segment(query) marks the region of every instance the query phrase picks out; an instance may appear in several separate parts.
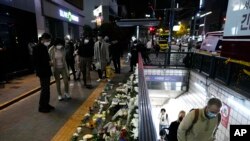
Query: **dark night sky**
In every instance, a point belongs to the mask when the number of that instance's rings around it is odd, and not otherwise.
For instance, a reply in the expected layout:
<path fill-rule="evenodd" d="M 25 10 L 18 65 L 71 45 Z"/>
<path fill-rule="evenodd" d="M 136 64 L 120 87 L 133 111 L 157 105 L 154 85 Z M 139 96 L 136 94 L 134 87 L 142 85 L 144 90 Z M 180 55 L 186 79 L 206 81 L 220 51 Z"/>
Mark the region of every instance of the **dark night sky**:
<path fill-rule="evenodd" d="M 153 6 L 154 4 L 154 0 L 118 0 L 118 4 L 122 4 L 126 5 L 129 14 L 129 18 L 144 18 L 146 13 L 148 14 L 152 14 L 152 10 L 149 8 L 150 2 Z M 177 0 L 175 1 L 179 3 L 179 7 L 185 8 L 185 10 L 183 10 L 177 13 L 177 18 L 181 18 L 179 19 L 185 18 L 189 16 L 190 17 L 194 11 L 195 10 L 191 8 L 194 7 L 198 7 L 199 3 L 199 0 Z M 170 8 L 170 6 L 171 0 L 156 0 L 156 9 L 159 9 Z M 157 10 L 156 13 L 156 18 L 163 17 L 163 11 L 161 10 Z"/>

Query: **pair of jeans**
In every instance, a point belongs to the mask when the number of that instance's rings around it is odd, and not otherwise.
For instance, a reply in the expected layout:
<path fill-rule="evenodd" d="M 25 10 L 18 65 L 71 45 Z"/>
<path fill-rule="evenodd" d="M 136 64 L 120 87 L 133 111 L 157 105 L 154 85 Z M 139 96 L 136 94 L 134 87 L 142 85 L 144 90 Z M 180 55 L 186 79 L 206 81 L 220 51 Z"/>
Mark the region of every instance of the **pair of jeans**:
<path fill-rule="evenodd" d="M 56 83 L 56 84 L 58 95 L 62 95 L 61 90 L 61 85 L 60 76 L 62 76 L 64 83 L 64 89 L 65 93 L 69 93 L 69 89 L 68 76 L 66 68 L 62 68 L 58 69 L 60 68 L 55 68 L 54 71 L 54 75 Z"/>

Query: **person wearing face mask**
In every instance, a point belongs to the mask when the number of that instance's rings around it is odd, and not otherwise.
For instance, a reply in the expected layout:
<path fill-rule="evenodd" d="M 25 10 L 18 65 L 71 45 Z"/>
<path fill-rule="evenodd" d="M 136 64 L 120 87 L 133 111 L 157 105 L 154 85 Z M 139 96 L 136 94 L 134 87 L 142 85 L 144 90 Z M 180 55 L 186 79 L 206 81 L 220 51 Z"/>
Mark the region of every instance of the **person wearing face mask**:
<path fill-rule="evenodd" d="M 128 72 L 133 72 L 134 70 L 134 66 L 135 68 L 137 61 L 138 63 L 138 55 L 139 45 L 137 40 L 135 40 L 130 48 L 131 57 L 130 62 L 130 71 Z"/>
<path fill-rule="evenodd" d="M 176 121 L 172 122 L 171 123 L 168 130 L 169 130 L 169 134 L 167 136 L 168 141 L 178 141 L 177 138 L 177 132 L 179 125 L 185 116 L 186 112 L 185 114 L 185 110 L 184 112 L 183 110 L 179 112 L 178 119 Z"/>
<path fill-rule="evenodd" d="M 69 86 L 68 79 L 69 75 L 67 65 L 65 55 L 66 57 L 64 45 L 64 41 L 61 39 L 57 38 L 54 43 L 52 47 L 49 50 L 49 54 L 52 61 L 52 70 L 56 83 L 57 90 L 58 96 L 58 100 L 61 101 L 65 98 L 66 99 L 70 99 L 71 97 L 69 94 Z M 61 75 L 64 83 L 64 98 L 61 91 L 61 79 L 60 77 Z"/>
<path fill-rule="evenodd" d="M 71 42 L 68 36 L 65 36 L 65 47 L 66 57 L 66 61 L 68 68 L 68 70 L 71 68 L 74 79 L 75 80 L 77 80 L 76 76 L 75 65 L 74 50 L 74 46 L 73 42 Z M 70 77 L 69 78 L 70 80 Z"/>
<path fill-rule="evenodd" d="M 177 135 L 178 141 L 214 141 L 215 139 L 216 132 L 220 123 L 221 117 L 220 113 L 220 109 L 222 106 L 222 102 L 217 98 L 212 98 L 208 100 L 207 104 L 204 108 L 191 110 L 184 118 L 180 124 L 178 128 Z"/>
<path fill-rule="evenodd" d="M 109 46 L 110 44 L 103 41 L 102 37 L 103 36 L 99 34 L 97 39 L 99 40 L 94 44 L 94 60 L 96 68 L 98 73 L 99 79 L 96 81 L 99 82 L 102 78 L 103 80 L 103 73 L 105 70 L 106 65 L 107 65 L 110 60 L 109 59 Z M 108 80 L 109 82 L 109 79 Z"/>
<path fill-rule="evenodd" d="M 80 58 L 80 69 L 82 73 L 83 77 L 84 85 L 86 88 L 90 89 L 92 88 L 91 81 L 90 71 L 93 57 L 94 55 L 94 42 L 92 38 L 87 36 L 88 37 L 84 37 L 82 41 L 80 43 L 79 50 L 78 48 L 78 53 L 80 57 L 79 60 Z"/>
<path fill-rule="evenodd" d="M 35 69 L 36 75 L 39 77 L 41 88 L 40 98 L 39 103 L 39 107 L 38 111 L 40 112 L 47 113 L 56 108 L 54 108 L 54 107 L 49 104 L 50 98 L 50 78 L 52 74 L 51 67 L 51 61 L 50 57 L 48 53 L 48 47 L 50 44 L 51 39 L 51 35 L 47 33 L 43 33 L 41 37 L 41 41 L 33 48 L 33 61 Z"/>

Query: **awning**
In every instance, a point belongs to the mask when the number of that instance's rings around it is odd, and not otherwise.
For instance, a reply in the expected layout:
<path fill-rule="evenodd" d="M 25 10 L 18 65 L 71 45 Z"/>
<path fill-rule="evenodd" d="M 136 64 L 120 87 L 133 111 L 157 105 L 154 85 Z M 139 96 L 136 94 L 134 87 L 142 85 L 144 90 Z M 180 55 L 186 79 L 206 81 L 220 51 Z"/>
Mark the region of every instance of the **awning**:
<path fill-rule="evenodd" d="M 154 26 L 158 26 L 160 22 L 160 21 L 155 18 L 150 18 L 145 19 L 123 19 L 116 21 L 117 26 L 121 27 L 125 27 L 140 26 L 147 26 L 145 27 Z"/>

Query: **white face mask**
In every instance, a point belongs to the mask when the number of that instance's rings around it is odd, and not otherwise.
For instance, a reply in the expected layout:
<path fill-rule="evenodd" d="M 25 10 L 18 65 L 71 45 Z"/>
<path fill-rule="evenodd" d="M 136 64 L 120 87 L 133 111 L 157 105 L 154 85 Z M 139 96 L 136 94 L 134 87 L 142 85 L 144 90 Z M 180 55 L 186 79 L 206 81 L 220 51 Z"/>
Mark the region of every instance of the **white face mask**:
<path fill-rule="evenodd" d="M 84 39 L 84 43 L 87 44 L 89 41 L 89 39 Z"/>
<path fill-rule="evenodd" d="M 49 46 L 50 44 L 50 42 L 44 42 L 45 47 L 46 46 Z"/>
<path fill-rule="evenodd" d="M 56 48 L 58 49 L 60 49 L 64 46 L 60 45 L 57 45 Z"/>

